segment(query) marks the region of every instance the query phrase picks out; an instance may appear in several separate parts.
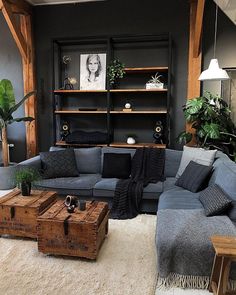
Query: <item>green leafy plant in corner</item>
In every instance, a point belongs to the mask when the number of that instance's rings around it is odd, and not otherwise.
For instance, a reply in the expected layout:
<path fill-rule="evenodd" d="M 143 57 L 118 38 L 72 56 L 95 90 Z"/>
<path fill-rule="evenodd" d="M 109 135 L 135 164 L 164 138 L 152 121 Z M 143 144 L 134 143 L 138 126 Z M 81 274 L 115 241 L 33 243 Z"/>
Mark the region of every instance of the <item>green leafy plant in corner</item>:
<path fill-rule="evenodd" d="M 35 91 L 33 91 L 24 96 L 17 104 L 16 102 L 13 87 L 11 81 L 6 79 L 2 79 L 0 82 L 0 127 L 2 143 L 2 151 L 3 165 L 5 166 L 9 166 L 8 146 L 7 133 L 7 125 L 14 123 L 12 122 L 31 121 L 35 119 L 31 117 L 27 117 L 13 118 L 13 114 L 31 95 L 35 94 Z"/>
<path fill-rule="evenodd" d="M 209 92 L 205 92 L 203 96 L 194 98 L 186 101 L 188 102 L 183 107 L 184 115 L 188 123 L 190 123 L 192 128 L 196 131 L 194 136 L 199 147 L 214 148 L 222 151 L 228 155 L 233 159 L 236 160 L 236 128 L 230 117 L 230 109 L 225 101 L 217 95 L 215 95 Z M 177 142 L 182 143 L 187 143 L 191 141 L 194 134 L 184 131 L 179 134 L 177 138 Z"/>
<path fill-rule="evenodd" d="M 125 67 L 124 63 L 123 63 L 118 59 L 114 59 L 110 64 L 107 69 L 107 78 L 108 76 L 109 83 L 111 86 L 114 85 L 117 80 L 123 78 L 125 74 Z"/>
<path fill-rule="evenodd" d="M 27 183 L 32 183 L 32 182 L 37 180 L 40 179 L 40 175 L 38 171 L 30 167 L 21 167 L 17 169 L 15 177 L 16 177 L 16 182 L 18 185 L 24 182 Z"/>

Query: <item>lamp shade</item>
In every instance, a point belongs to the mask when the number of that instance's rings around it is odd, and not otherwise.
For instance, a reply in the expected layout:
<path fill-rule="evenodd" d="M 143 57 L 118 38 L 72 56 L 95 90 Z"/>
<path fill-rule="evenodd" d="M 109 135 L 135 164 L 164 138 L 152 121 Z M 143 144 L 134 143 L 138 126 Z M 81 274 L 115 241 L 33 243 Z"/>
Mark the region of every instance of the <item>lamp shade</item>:
<path fill-rule="evenodd" d="M 216 59 L 211 59 L 210 64 L 207 70 L 203 71 L 199 77 L 198 80 L 202 81 L 206 81 L 208 80 L 212 81 L 227 80 L 229 79 L 227 72 L 219 67 L 218 60 Z"/>

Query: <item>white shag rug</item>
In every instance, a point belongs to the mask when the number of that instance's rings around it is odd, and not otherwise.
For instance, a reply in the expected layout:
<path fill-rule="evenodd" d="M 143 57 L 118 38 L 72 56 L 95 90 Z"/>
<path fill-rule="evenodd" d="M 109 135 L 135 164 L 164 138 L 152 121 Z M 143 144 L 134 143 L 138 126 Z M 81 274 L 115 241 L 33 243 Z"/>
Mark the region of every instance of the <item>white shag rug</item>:
<path fill-rule="evenodd" d="M 0 295 L 11 295 L 100 295 L 154 295 L 156 282 L 156 255 L 155 238 L 156 216 L 152 215 L 139 215 L 135 219 L 127 220 L 109 220 L 109 233 L 103 244 L 96 262 L 87 260 L 74 258 L 49 256 L 38 252 L 37 247 L 37 242 L 33 240 L 4 237 L 0 238 Z"/>

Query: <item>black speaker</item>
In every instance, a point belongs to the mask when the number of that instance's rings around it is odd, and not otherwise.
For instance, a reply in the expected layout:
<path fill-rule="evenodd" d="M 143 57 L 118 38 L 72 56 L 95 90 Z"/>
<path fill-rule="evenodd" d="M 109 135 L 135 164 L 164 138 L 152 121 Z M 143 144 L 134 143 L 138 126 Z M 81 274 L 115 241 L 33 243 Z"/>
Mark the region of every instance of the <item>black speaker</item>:
<path fill-rule="evenodd" d="M 70 128 L 69 123 L 64 121 L 61 126 L 61 132 L 60 130 L 61 140 L 62 140 L 64 141 L 66 137 L 70 134 Z"/>
<path fill-rule="evenodd" d="M 157 121 L 155 125 L 154 130 L 153 136 L 155 140 L 154 142 L 157 144 L 163 144 L 163 137 L 164 129 L 163 125 L 161 121 Z"/>

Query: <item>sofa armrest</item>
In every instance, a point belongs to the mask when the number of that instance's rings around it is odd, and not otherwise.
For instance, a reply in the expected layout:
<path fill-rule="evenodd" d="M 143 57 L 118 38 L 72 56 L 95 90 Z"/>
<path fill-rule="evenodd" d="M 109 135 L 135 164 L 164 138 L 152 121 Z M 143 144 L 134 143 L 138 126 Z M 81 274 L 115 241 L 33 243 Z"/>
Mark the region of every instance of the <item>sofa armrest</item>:
<path fill-rule="evenodd" d="M 18 162 L 18 167 L 22 167 L 22 166 L 26 167 L 25 166 L 33 168 L 39 171 L 41 168 L 41 160 L 39 155 L 37 156 L 36 156 L 32 158 L 26 160 L 19 163 Z"/>

